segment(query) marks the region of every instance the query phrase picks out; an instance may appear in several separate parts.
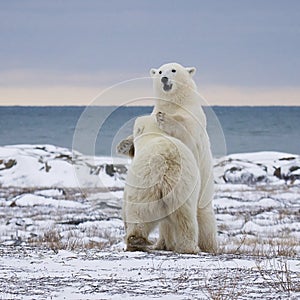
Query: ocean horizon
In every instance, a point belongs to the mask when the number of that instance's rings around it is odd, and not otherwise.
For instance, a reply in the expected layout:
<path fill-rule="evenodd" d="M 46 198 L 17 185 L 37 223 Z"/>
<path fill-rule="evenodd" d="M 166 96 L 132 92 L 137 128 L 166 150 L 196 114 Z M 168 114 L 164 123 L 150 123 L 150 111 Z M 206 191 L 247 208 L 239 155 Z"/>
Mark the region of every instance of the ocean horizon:
<path fill-rule="evenodd" d="M 74 134 L 80 132 L 85 137 L 91 135 L 95 136 L 91 141 L 95 144 L 88 148 L 94 148 L 94 153 L 83 153 L 87 154 L 94 154 L 98 156 L 114 156 L 116 143 L 131 133 L 134 119 L 141 115 L 150 114 L 153 108 L 152 106 L 93 106 L 89 107 L 83 106 L 0 106 L 0 145 L 31 144 L 51 144 L 72 149 L 74 142 Z M 274 151 L 300 154 L 300 131 L 297 125 L 300 119 L 300 106 L 213 106 L 204 108 L 208 121 L 208 130 L 211 140 L 213 155 L 217 156 L 235 153 L 266 151 Z M 81 128 L 78 122 L 82 116 L 90 119 L 84 124 L 85 128 Z M 89 152 L 84 149 L 74 149 L 83 152 Z M 89 143 L 89 141 L 82 141 L 82 143 Z M 87 107 L 89 114 L 85 113 Z"/>

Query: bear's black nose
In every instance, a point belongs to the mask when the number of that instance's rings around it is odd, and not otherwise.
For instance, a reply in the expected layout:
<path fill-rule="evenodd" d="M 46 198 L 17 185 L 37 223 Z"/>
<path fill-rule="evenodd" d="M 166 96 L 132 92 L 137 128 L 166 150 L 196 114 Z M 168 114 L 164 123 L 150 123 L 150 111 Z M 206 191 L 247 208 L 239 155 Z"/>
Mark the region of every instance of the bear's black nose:
<path fill-rule="evenodd" d="M 166 84 L 168 81 L 168 77 L 162 77 L 161 80 L 162 83 Z"/>

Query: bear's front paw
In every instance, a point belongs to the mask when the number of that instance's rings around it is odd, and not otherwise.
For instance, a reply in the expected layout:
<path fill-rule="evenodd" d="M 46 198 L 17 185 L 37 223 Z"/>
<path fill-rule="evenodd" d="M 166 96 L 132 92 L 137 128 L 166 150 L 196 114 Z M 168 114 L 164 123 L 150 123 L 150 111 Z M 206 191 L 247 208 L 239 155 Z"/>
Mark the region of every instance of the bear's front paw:
<path fill-rule="evenodd" d="M 123 140 L 117 145 L 116 150 L 118 154 L 133 156 L 134 149 L 133 140 L 129 139 L 124 139 L 126 140 Z"/>

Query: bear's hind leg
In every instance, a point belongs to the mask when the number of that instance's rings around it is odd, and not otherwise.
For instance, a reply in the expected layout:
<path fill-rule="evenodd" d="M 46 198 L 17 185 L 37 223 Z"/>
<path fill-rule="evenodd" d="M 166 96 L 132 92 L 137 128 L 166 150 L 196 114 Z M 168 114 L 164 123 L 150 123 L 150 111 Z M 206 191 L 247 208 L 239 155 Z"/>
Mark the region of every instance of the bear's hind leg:
<path fill-rule="evenodd" d="M 154 247 L 155 250 L 163 250 L 174 251 L 175 249 L 175 239 L 174 232 L 171 228 L 170 226 L 170 222 L 166 219 L 161 221 L 159 225 L 159 238 L 157 242 Z"/>
<path fill-rule="evenodd" d="M 218 245 L 217 240 L 216 220 L 215 217 L 212 205 L 211 204 L 206 207 L 207 208 L 202 209 L 198 208 L 197 216 L 199 229 L 199 246 L 202 251 L 207 252 L 213 253 L 217 252 Z"/>
<path fill-rule="evenodd" d="M 178 210 L 173 213 L 169 217 L 172 223 L 172 228 L 174 232 L 176 239 L 175 248 L 175 252 L 182 253 L 186 253 L 195 254 L 199 252 L 198 241 L 198 228 L 197 219 L 195 213 L 186 205 L 182 205 Z"/>

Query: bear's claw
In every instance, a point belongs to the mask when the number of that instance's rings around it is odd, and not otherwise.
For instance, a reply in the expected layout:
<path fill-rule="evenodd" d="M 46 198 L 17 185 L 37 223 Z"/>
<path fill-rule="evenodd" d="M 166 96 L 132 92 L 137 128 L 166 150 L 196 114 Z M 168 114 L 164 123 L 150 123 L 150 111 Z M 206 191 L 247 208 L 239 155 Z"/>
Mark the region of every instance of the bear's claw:
<path fill-rule="evenodd" d="M 165 120 L 165 113 L 161 112 L 157 112 L 159 113 L 156 113 L 156 119 L 159 125 L 163 125 L 162 124 Z"/>

